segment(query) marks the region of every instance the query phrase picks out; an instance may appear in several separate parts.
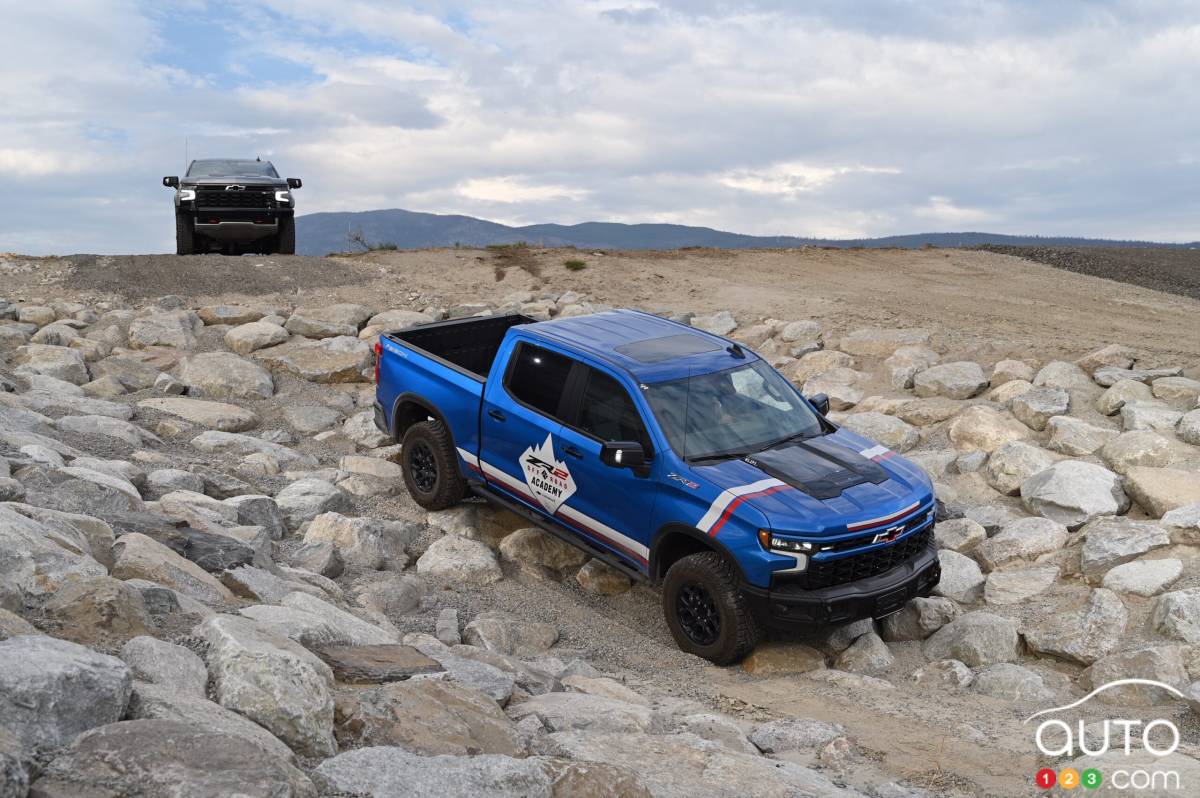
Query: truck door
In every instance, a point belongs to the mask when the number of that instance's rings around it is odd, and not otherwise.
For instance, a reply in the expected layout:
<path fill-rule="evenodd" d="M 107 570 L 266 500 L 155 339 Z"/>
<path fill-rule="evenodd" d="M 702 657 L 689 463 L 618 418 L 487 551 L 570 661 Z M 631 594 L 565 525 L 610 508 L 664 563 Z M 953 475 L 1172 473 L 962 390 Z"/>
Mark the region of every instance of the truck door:
<path fill-rule="evenodd" d="M 579 363 L 568 386 L 569 406 L 564 409 L 564 423 L 559 435 L 575 484 L 574 494 L 560 512 L 566 522 L 584 534 L 594 538 L 644 571 L 649 566 L 647 561 L 652 534 L 651 524 L 658 485 L 657 465 L 653 460 L 636 472 L 629 468 L 608 466 L 599 459 L 603 442 L 639 441 L 650 458 L 654 448 L 639 410 L 625 386 L 613 375 L 594 366 Z"/>
<path fill-rule="evenodd" d="M 517 340 L 503 375 L 486 382 L 481 419 L 480 469 L 490 486 L 548 517 L 553 517 L 561 505 L 574 491 L 570 473 L 554 452 L 555 440 L 561 429 L 560 415 L 566 386 L 575 361 L 561 354 L 523 341 Z"/>

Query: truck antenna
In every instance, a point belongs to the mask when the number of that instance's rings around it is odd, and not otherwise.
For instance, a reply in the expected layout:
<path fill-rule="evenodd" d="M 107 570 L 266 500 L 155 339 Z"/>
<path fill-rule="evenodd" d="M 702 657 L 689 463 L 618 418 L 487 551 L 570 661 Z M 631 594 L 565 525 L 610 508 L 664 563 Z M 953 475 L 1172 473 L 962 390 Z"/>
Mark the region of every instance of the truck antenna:
<path fill-rule="evenodd" d="M 188 166 L 189 150 L 189 138 L 185 135 L 185 154 L 184 167 L 185 173 Z"/>

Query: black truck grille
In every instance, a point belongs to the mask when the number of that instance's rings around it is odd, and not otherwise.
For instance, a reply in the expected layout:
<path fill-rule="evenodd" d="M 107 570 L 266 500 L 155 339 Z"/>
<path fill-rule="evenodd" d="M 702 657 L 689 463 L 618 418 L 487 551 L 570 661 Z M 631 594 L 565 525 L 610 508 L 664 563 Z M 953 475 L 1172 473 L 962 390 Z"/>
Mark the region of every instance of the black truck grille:
<path fill-rule="evenodd" d="M 809 567 L 804 574 L 788 581 L 784 587 L 813 590 L 847 583 L 882 574 L 918 555 L 931 543 L 932 531 L 931 527 L 889 545 L 861 553 L 830 560 L 810 560 Z"/>
<path fill-rule="evenodd" d="M 198 186 L 196 202 L 198 208 L 268 208 L 274 206 L 274 188 L 270 186 L 246 186 L 240 190 L 226 190 L 226 186 Z"/>

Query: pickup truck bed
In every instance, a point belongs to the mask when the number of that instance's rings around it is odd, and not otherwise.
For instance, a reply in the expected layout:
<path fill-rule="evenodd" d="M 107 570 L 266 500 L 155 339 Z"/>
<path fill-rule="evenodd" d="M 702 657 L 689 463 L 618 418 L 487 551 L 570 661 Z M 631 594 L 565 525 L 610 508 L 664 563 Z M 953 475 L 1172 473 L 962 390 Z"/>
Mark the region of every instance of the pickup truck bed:
<path fill-rule="evenodd" d="M 534 323 L 535 319 L 517 314 L 512 315 L 457 319 L 426 324 L 399 331 L 385 333 L 384 337 L 418 351 L 434 360 L 480 380 L 485 379 L 509 329 L 516 325 Z"/>

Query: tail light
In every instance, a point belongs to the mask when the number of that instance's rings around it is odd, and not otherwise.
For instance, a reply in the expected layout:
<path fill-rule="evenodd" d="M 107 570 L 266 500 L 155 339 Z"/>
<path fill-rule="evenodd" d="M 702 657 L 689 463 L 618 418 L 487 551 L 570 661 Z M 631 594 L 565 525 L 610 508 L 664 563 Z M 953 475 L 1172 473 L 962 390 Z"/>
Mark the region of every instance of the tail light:
<path fill-rule="evenodd" d="M 375 362 L 374 369 L 374 381 L 379 384 L 381 358 L 383 349 L 381 341 L 377 339 L 374 345 Z"/>

